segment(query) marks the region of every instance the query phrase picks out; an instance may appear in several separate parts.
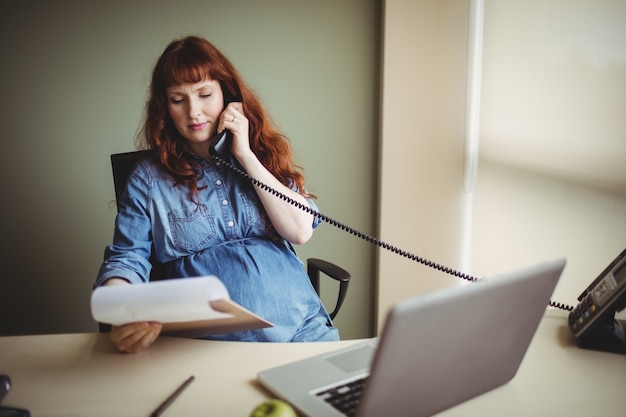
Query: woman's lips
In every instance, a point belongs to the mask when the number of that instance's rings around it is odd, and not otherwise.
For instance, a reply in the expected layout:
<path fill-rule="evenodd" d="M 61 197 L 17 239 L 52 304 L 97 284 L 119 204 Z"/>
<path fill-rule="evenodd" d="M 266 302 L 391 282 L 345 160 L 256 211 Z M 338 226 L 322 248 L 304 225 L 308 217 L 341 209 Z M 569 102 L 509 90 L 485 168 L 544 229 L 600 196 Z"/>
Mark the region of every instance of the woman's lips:
<path fill-rule="evenodd" d="M 206 121 L 205 123 L 201 123 L 193 124 L 190 125 L 191 129 L 195 131 L 199 131 L 203 129 L 207 126 L 208 123 Z"/>

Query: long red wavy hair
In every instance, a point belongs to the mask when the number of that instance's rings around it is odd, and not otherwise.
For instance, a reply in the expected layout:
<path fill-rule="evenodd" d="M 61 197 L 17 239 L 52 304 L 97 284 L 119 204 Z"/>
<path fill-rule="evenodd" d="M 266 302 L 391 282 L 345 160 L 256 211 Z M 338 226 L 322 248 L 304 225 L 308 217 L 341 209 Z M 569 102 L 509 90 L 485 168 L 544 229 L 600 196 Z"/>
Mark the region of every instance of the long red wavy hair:
<path fill-rule="evenodd" d="M 286 137 L 277 131 L 274 124 L 263 108 L 257 95 L 248 87 L 232 64 L 215 46 L 205 39 L 197 36 L 188 36 L 171 42 L 166 48 L 158 60 L 153 70 L 142 133 L 138 139 L 140 148 L 152 150 L 156 159 L 171 173 L 178 183 L 188 185 L 192 199 L 198 192 L 197 180 L 202 171 L 198 162 L 191 156 L 186 140 L 178 133 L 168 112 L 166 89 L 171 86 L 187 83 L 195 83 L 208 79 L 219 82 L 226 102 L 233 100 L 241 101 L 244 113 L 249 121 L 250 143 L 251 148 L 263 165 L 282 183 L 290 187 L 296 186 L 300 192 L 309 197 L 315 197 L 306 193 L 301 168 L 294 163 L 291 146 Z"/>

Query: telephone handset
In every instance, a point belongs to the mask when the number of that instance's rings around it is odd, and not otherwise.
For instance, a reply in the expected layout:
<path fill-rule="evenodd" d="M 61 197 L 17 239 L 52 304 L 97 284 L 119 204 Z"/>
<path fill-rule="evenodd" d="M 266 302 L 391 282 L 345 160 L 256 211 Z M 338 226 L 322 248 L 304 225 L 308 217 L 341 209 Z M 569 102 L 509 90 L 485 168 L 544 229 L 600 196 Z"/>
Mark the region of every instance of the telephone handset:
<path fill-rule="evenodd" d="M 217 137 L 214 143 L 210 146 L 209 151 L 212 156 L 217 156 L 224 157 L 229 150 L 230 145 L 232 138 L 232 133 L 228 129 L 224 129 L 222 132 L 218 133 Z"/>
<path fill-rule="evenodd" d="M 211 156 L 219 156 L 224 158 L 226 154 L 230 149 L 230 145 L 232 140 L 232 133 L 227 129 L 222 130 L 224 131 L 218 133 L 216 138 L 213 144 L 209 148 L 209 152 Z M 237 101 L 241 101 L 239 99 L 225 95 L 224 102 L 224 106 L 223 110 L 225 110 L 227 106 L 230 102 Z"/>
<path fill-rule="evenodd" d="M 569 328 L 576 338 L 579 345 L 584 348 L 622 353 L 626 353 L 626 321 L 614 319 L 615 313 L 626 308 L 626 249 L 624 249 L 578 297 L 579 303 L 570 313 L 568 319 Z"/>

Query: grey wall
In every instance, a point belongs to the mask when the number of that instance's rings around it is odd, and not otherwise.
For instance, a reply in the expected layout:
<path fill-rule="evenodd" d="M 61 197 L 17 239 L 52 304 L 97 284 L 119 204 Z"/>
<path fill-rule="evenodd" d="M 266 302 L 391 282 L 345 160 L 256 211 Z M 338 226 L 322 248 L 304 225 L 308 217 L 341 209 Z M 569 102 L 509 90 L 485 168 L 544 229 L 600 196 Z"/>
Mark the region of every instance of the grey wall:
<path fill-rule="evenodd" d="M 378 86 L 380 6 L 376 0 L 294 2 L 286 0 L 240 1 L 120 2 L 19 2 L 0 15 L 3 58 L 0 68 L 1 118 L 3 127 L 1 228 L 0 335 L 96 331 L 89 312 L 89 295 L 105 246 L 111 242 L 115 213 L 109 154 L 132 150 L 141 119 L 150 69 L 167 43 L 180 35 L 197 34 L 207 37 L 227 54 L 266 104 L 275 121 L 292 140 L 298 160 L 305 169 L 310 190 L 319 196 L 320 211 L 371 234 L 375 234 L 378 118 Z M 309 243 L 299 248 L 301 259 L 315 255 L 338 263 L 353 273 L 354 278 L 346 304 L 336 323 L 345 338 L 365 337 L 372 333 L 371 307 L 375 252 L 371 246 L 325 224 Z"/>

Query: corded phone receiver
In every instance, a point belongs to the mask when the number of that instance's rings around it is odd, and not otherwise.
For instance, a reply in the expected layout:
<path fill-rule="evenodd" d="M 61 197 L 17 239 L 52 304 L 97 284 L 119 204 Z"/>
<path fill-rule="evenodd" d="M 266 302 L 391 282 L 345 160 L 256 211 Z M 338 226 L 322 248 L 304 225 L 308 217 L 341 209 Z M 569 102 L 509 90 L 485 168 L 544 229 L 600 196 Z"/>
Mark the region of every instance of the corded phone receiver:
<path fill-rule="evenodd" d="M 211 155 L 215 157 L 215 156 L 224 157 L 229 150 L 230 145 L 232 136 L 232 133 L 228 129 L 224 129 L 223 131 L 218 134 L 214 144 L 210 146 L 209 151 Z"/>
<path fill-rule="evenodd" d="M 211 156 L 216 157 L 220 157 L 224 158 L 226 154 L 230 151 L 230 146 L 232 139 L 232 133 L 228 129 L 224 129 L 224 130 L 218 133 L 215 141 L 209 148 L 209 152 Z M 231 95 L 225 92 L 224 101 L 224 111 L 228 104 L 235 101 L 241 101 L 241 98 L 236 96 Z"/>

